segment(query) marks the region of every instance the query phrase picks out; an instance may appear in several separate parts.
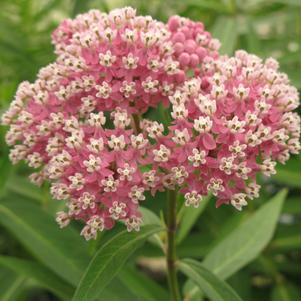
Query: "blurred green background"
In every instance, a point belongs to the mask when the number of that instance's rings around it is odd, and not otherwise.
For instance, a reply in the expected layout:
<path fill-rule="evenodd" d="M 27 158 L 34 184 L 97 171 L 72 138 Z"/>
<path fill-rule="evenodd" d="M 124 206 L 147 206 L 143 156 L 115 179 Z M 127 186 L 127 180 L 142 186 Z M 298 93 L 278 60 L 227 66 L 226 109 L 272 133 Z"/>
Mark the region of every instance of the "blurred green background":
<path fill-rule="evenodd" d="M 231 55 L 235 50 L 240 48 L 264 57 L 273 56 L 279 60 L 282 71 L 287 72 L 293 84 L 301 91 L 301 0 L 153 0 L 144 1 L 140 0 L 127 1 L 101 0 L 0 0 L 0 107 L 1 113 L 7 108 L 14 95 L 18 83 L 24 80 L 34 81 L 38 69 L 54 60 L 53 50 L 50 39 L 50 34 L 60 21 L 67 17 L 72 17 L 91 8 L 107 11 L 113 8 L 129 5 L 137 8 L 139 14 L 150 15 L 165 22 L 174 13 L 204 22 L 206 27 L 215 37 L 220 39 L 223 45 L 221 51 Z M 223 207 L 216 210 L 212 201 L 194 227 L 192 232 L 179 246 L 179 255 L 200 258 L 225 236 L 238 226 L 253 210 L 283 187 L 289 187 L 289 192 L 273 239 L 259 257 L 228 280 L 244 300 L 301 301 L 301 156 L 296 156 L 285 166 L 277 166 L 278 174 L 271 179 L 260 178 L 263 187 L 260 199 L 255 201 L 242 213 L 237 213 L 231 208 Z M 48 187 L 34 188 L 27 179 L 28 171 L 23 164 L 12 167 L 8 161 L 8 149 L 4 141 L 5 128 L 1 127 L 0 132 L 0 193 L 2 198 L 18 202 L 32 202 L 49 215 L 54 215 L 58 203 L 53 202 L 48 193 Z M 20 274 L 2 265 L 0 256 L 0 300 L 4 301 L 39 300 L 37 301 L 59 300 L 42 285 L 24 274 Z M 32 259 L 33 255 L 19 242 L 18 235 L 7 230 L 7 223 L 1 220 L 1 200 L 0 202 L 0 254 Z M 156 257 L 158 252 L 150 247 L 146 247 L 139 252 L 145 256 Z M 159 212 L 162 206 L 159 199 L 155 204 Z M 165 281 L 155 273 L 154 278 L 159 282 Z M 110 297 L 108 301 L 121 300 Z M 90 249 L 96 246 L 89 245 Z"/>

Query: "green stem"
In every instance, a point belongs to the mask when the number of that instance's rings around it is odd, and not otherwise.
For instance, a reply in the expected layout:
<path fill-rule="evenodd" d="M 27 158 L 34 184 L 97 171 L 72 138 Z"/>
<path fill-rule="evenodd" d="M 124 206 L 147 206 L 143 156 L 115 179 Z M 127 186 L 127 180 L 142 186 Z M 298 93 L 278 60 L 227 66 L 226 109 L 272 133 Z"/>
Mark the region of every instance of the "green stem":
<path fill-rule="evenodd" d="M 168 282 L 171 295 L 171 301 L 180 301 L 181 299 L 179 291 L 179 287 L 178 283 L 176 267 L 176 242 L 175 237 L 177 225 L 177 212 L 176 191 L 168 191 L 167 208 L 167 249 L 166 253 L 167 269 Z"/>

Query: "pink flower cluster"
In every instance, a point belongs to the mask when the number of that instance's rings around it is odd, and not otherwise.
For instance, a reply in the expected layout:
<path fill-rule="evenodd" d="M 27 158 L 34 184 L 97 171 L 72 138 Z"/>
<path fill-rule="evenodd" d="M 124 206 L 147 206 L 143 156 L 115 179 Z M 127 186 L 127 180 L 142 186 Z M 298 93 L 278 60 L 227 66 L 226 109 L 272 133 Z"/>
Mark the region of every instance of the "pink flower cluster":
<path fill-rule="evenodd" d="M 13 164 L 25 159 L 29 167 L 37 169 L 29 178 L 39 186 L 46 180 L 50 181 L 52 198 L 66 201 L 67 210 L 58 212 L 57 220 L 61 227 L 67 226 L 72 218 L 86 222 L 81 234 L 87 239 L 95 238 L 98 231 L 112 228 L 117 221 L 123 221 L 129 231 L 138 230 L 142 221 L 138 203 L 145 200 L 145 192 L 150 191 L 153 195 L 159 190 L 176 189 L 185 195 L 185 205 L 197 207 L 204 196 L 211 192 L 218 198 L 217 204 L 230 203 L 239 210 L 247 204 L 247 200 L 258 196 L 259 186 L 256 182 L 256 174 L 260 172 L 267 176 L 275 173 L 276 161 L 285 162 L 291 153 L 295 154 L 299 152 L 300 119 L 297 114 L 292 112 L 299 104 L 297 90 L 290 85 L 286 75 L 277 71 L 278 65 L 272 58 L 263 62 L 257 57 L 238 50 L 233 58 L 218 56 L 219 42 L 206 32 L 202 23 L 175 16 L 171 17 L 166 25 L 149 17 L 137 16 L 133 8 L 123 8 L 104 14 L 94 10 L 75 18 L 63 21 L 53 34 L 53 41 L 57 58 L 55 62 L 41 69 L 35 83 L 24 82 L 20 84 L 15 99 L 6 113 L 2 117 L 2 124 L 11 126 L 6 136 L 7 143 L 12 146 L 10 157 Z M 169 126 L 144 118 L 143 114 L 151 108 L 156 108 L 161 102 L 172 120 Z"/>
<path fill-rule="evenodd" d="M 217 206 L 230 203 L 240 211 L 247 203 L 247 199 L 257 198 L 260 186 L 256 183 L 256 174 L 261 173 L 268 177 L 275 173 L 276 160 L 283 164 L 289 159 L 290 153 L 297 154 L 300 149 L 299 137 L 300 133 L 300 117 L 291 111 L 298 107 L 299 103 L 297 89 L 291 86 L 286 75 L 277 71 L 278 63 L 273 59 L 267 59 L 264 63 L 259 57 L 238 50 L 233 58 L 223 57 L 216 59 L 207 57 L 200 67 L 200 76 L 186 81 L 170 97 L 172 122 L 166 136 L 161 136 L 153 146 L 154 170 L 164 170 L 163 185 L 170 190 L 181 186 L 180 192 L 184 193 L 186 205 L 198 206 L 204 196 L 210 192 L 217 197 Z"/>

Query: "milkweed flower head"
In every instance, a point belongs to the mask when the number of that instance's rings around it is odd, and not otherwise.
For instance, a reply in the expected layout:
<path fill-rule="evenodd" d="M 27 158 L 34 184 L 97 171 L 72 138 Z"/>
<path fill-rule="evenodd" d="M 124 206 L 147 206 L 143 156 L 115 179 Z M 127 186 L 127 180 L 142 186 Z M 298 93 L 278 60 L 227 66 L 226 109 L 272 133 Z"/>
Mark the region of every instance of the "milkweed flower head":
<path fill-rule="evenodd" d="M 41 69 L 35 83 L 22 82 L 8 111 L 2 117 L 2 124 L 11 126 L 6 135 L 6 142 L 11 146 L 10 159 L 15 164 L 22 160 L 36 170 L 29 178 L 39 186 L 45 181 L 51 182 L 50 191 L 54 199 L 65 201 L 67 209 L 57 213 L 57 221 L 61 227 L 67 226 L 72 219 L 85 221 L 81 234 L 87 239 L 94 239 L 98 232 L 112 228 L 118 220 L 124 223 L 129 231 L 138 231 L 142 222 L 139 204 L 145 200 L 147 191 L 154 195 L 159 191 L 178 189 L 185 197 L 185 205 L 197 207 L 209 191 L 218 198 L 217 204 L 229 203 L 240 210 L 251 199 L 258 197 L 259 187 L 255 178 L 257 172 L 268 176 L 274 174 L 276 161 L 283 163 L 288 159 L 290 153 L 296 154 L 299 150 L 300 121 L 298 115 L 292 112 L 298 105 L 298 92 L 290 85 L 286 75 L 279 72 L 277 62 L 271 58 L 263 62 L 257 57 L 238 50 L 234 58 L 220 57 L 218 53 L 219 43 L 206 32 L 202 23 L 175 16 L 171 17 L 166 25 L 149 17 L 136 16 L 135 10 L 127 7 L 105 14 L 95 10 L 62 22 L 52 35 L 57 60 Z M 145 118 L 145 113 L 152 108 L 157 108 L 161 102 L 172 120 L 170 125 Z"/>
<path fill-rule="evenodd" d="M 291 154 L 298 154 L 300 147 L 299 139 L 300 133 L 300 118 L 297 113 L 291 112 L 299 106 L 298 90 L 290 85 L 286 74 L 278 72 L 278 64 L 275 60 L 270 58 L 265 61 L 244 51 L 237 51 L 233 58 L 223 57 L 215 59 L 207 57 L 200 68 L 200 77 L 185 81 L 170 97 L 172 122 L 169 128 L 169 133 L 154 147 L 160 149 L 152 151 L 156 154 L 160 151 L 166 154 L 167 159 L 161 156 L 161 160 L 155 160 L 156 168 L 167 171 L 163 177 L 165 186 L 171 189 L 178 186 L 184 195 L 186 205 L 197 206 L 204 196 L 210 192 L 217 197 L 217 206 L 228 202 L 240 211 L 247 204 L 248 200 L 258 197 L 260 187 L 256 182 L 256 175 L 260 173 L 266 176 L 270 176 L 276 173 L 275 167 L 277 161 L 283 164 L 288 160 Z"/>

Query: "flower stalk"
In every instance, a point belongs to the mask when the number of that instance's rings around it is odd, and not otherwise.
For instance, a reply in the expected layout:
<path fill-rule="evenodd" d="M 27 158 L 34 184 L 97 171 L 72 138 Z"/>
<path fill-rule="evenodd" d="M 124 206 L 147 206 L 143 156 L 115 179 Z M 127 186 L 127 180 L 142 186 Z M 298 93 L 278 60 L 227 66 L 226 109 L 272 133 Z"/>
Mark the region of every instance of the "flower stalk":
<path fill-rule="evenodd" d="M 140 116 L 137 114 L 133 114 L 132 116 L 133 122 L 133 126 L 135 130 L 136 135 L 137 134 L 141 133 L 140 122 Z"/>
<path fill-rule="evenodd" d="M 177 218 L 176 190 L 172 190 L 168 191 L 167 208 L 167 250 L 166 254 L 167 270 L 167 274 L 169 287 L 172 301 L 179 301 L 181 300 L 180 296 L 177 276 L 176 265 L 176 259 L 177 261 L 176 252 L 176 240 Z"/>

